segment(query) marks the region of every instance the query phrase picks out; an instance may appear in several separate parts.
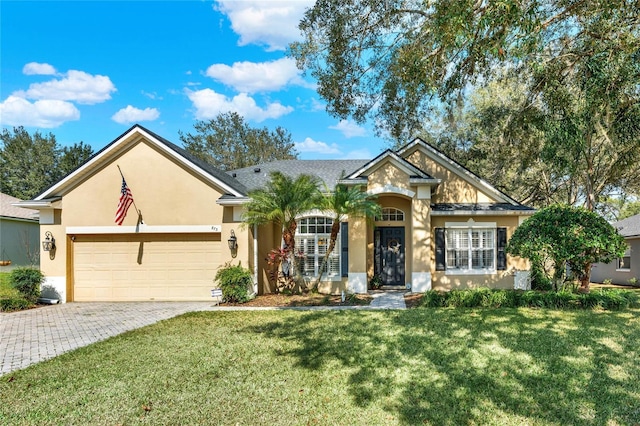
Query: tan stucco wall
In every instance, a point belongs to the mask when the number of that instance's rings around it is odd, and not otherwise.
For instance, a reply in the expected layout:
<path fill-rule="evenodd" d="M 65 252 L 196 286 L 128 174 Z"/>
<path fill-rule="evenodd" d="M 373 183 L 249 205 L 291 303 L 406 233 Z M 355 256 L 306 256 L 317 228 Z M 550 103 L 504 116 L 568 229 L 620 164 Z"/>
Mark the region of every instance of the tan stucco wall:
<path fill-rule="evenodd" d="M 431 271 L 432 275 L 432 290 L 447 290 L 484 287 L 512 289 L 514 285 L 514 274 L 516 270 L 528 270 L 529 266 L 527 261 L 520 258 L 507 255 L 507 269 L 503 271 L 496 271 L 496 273 L 488 275 L 470 275 L 452 274 L 445 271 L 435 271 L 435 239 L 432 234 L 430 249 L 431 251 L 430 255 L 432 267 Z M 507 241 L 510 239 L 519 223 L 519 216 L 438 216 L 432 218 L 432 231 L 440 227 L 445 227 L 445 222 L 451 222 L 468 223 L 469 219 L 473 218 L 474 222 L 495 223 L 497 227 L 507 227 Z"/>
<path fill-rule="evenodd" d="M 428 173 L 432 176 L 443 181 L 432 191 L 432 203 L 489 203 L 497 201 L 489 195 L 459 176 L 458 174 L 434 161 L 421 151 L 418 150 L 407 157 L 407 160 L 422 170 Z"/>
<path fill-rule="evenodd" d="M 404 172 L 392 164 L 388 162 L 383 164 L 369 175 L 367 189 L 371 191 L 389 184 L 402 189 L 410 189 L 409 176 Z"/>
<path fill-rule="evenodd" d="M 41 241 L 46 231 L 50 231 L 56 239 L 57 248 L 54 259 L 50 259 L 48 253 L 41 252 L 41 268 L 46 276 L 66 276 L 68 271 L 67 251 L 72 249 L 66 245 L 72 242 L 67 236 L 67 226 L 116 226 L 114 219 L 120 194 L 121 178 L 117 165 L 121 168 L 136 204 L 142 213 L 145 224 L 149 226 L 192 225 L 222 225 L 221 240 L 225 247 L 232 228 L 238 240 L 237 258 L 232 258 L 228 248 L 222 250 L 221 262 L 231 261 L 235 264 L 240 260 L 245 267 L 253 268 L 253 262 L 249 255 L 249 248 L 252 241 L 249 236 L 249 230 L 241 227 L 239 222 L 233 222 L 232 207 L 223 207 L 215 203 L 223 191 L 194 174 L 142 139 L 122 152 L 113 161 L 96 171 L 67 192 L 57 204 L 55 225 L 41 225 L 40 236 Z M 137 221 L 135 208 L 132 204 L 122 226 L 135 226 Z"/>

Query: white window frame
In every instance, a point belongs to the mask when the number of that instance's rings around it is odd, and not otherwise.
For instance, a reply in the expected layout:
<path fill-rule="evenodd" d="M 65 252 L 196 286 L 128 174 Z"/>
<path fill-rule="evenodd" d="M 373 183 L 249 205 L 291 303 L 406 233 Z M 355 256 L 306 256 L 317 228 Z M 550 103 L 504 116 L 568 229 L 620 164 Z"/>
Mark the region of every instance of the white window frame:
<path fill-rule="evenodd" d="M 447 222 L 445 225 L 445 275 L 478 275 L 495 274 L 497 271 L 497 228 L 496 223 L 489 223 L 473 222 L 472 221 L 463 223 L 453 222 Z M 461 250 L 456 248 L 451 248 L 450 244 L 451 238 L 453 232 L 458 233 L 462 233 L 466 232 L 467 240 L 467 268 L 458 268 L 450 266 L 449 260 L 449 253 L 453 250 Z M 473 268 L 473 252 L 487 250 L 489 249 L 493 251 L 492 264 L 491 268 Z M 484 239 L 482 239 L 479 247 L 473 247 L 473 232 L 482 232 L 487 231 L 491 232 L 492 247 L 484 247 Z"/>
<path fill-rule="evenodd" d="M 616 271 L 623 272 L 630 272 L 631 270 L 631 249 L 630 245 L 627 245 L 627 248 L 624 254 L 621 258 L 616 259 Z M 622 267 L 620 265 L 620 261 L 626 259 L 624 258 L 628 258 L 628 262 L 627 262 L 626 266 Z"/>
<path fill-rule="evenodd" d="M 403 210 L 393 207 L 383 207 L 380 216 L 375 217 L 375 221 L 392 221 L 403 222 L 405 219 L 405 214 Z"/>
<path fill-rule="evenodd" d="M 296 243 L 296 261 L 301 271 L 303 277 L 315 278 L 318 274 L 318 272 L 330 241 L 331 229 L 334 219 L 330 217 L 319 215 L 307 216 L 297 219 L 297 229 L 295 237 Z M 341 274 L 341 243 L 340 238 L 337 238 L 332 252 L 327 265 L 328 271 L 323 275 L 323 279 L 334 281 L 338 281 L 342 279 Z M 312 260 L 313 264 L 313 271 L 311 272 L 310 268 L 304 268 L 308 265 L 307 260 Z M 323 219 L 324 224 L 316 224 L 318 219 Z M 317 232 L 317 227 L 322 227 L 322 232 Z M 314 227 L 314 232 L 310 232 L 310 227 Z M 308 249 L 313 246 L 313 254 Z M 324 246 L 324 252 L 320 249 Z M 313 220 L 315 223 L 308 223 Z M 303 252 L 304 256 L 300 256 Z"/>

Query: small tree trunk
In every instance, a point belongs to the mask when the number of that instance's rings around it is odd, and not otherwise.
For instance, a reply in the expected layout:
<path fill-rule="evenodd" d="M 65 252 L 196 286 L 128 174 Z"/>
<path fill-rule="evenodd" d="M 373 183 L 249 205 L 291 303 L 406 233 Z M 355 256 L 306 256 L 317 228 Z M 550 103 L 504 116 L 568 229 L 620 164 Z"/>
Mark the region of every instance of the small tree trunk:
<path fill-rule="evenodd" d="M 584 293 L 589 293 L 590 291 L 590 278 L 592 265 L 593 264 L 589 263 L 584 266 L 584 273 L 581 275 L 579 292 Z"/>
<path fill-rule="evenodd" d="M 327 265 L 330 255 L 335 247 L 335 245 L 340 228 L 341 223 L 335 219 L 332 225 L 329 244 L 325 254 L 317 277 L 312 287 L 312 291 L 318 288 L 323 273 Z"/>

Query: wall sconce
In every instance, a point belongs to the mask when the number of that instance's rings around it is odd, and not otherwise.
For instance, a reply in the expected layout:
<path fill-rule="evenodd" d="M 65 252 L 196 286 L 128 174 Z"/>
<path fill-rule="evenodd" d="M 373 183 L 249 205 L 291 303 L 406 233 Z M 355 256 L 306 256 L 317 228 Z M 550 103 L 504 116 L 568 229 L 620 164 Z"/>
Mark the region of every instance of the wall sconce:
<path fill-rule="evenodd" d="M 228 246 L 231 252 L 232 257 L 235 258 L 237 255 L 237 249 L 238 245 L 237 242 L 237 238 L 235 235 L 234 230 L 231 230 L 231 234 L 228 240 Z"/>
<path fill-rule="evenodd" d="M 45 234 L 45 239 L 46 240 L 42 241 L 42 246 L 44 251 L 50 251 L 55 250 L 55 239 L 49 230 Z"/>

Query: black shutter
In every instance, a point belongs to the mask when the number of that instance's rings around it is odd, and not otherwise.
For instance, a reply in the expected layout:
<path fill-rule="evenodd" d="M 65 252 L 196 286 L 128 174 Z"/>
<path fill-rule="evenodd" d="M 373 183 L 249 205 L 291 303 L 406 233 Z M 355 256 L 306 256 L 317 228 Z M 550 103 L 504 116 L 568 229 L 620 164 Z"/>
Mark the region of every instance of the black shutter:
<path fill-rule="evenodd" d="M 348 277 L 348 222 L 342 222 L 341 225 L 340 235 L 341 241 L 341 273 L 342 277 Z"/>
<path fill-rule="evenodd" d="M 501 227 L 497 229 L 497 270 L 506 270 L 507 268 L 506 256 L 507 234 L 507 228 Z"/>
<path fill-rule="evenodd" d="M 445 228 L 435 228 L 435 253 L 436 271 L 442 271 L 446 270 L 445 249 Z"/>

